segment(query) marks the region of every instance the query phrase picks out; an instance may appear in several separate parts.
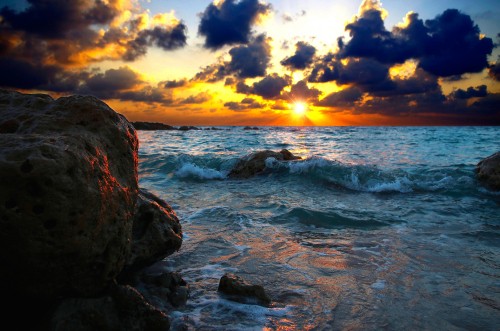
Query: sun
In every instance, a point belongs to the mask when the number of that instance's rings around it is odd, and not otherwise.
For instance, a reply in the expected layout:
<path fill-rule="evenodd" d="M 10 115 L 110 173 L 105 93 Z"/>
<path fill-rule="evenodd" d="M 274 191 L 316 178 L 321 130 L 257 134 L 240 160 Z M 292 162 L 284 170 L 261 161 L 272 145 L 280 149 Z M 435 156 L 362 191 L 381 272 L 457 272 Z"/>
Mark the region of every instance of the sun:
<path fill-rule="evenodd" d="M 295 102 L 293 106 L 293 110 L 296 115 L 303 115 L 305 114 L 307 110 L 307 106 L 305 103 L 301 102 Z"/>

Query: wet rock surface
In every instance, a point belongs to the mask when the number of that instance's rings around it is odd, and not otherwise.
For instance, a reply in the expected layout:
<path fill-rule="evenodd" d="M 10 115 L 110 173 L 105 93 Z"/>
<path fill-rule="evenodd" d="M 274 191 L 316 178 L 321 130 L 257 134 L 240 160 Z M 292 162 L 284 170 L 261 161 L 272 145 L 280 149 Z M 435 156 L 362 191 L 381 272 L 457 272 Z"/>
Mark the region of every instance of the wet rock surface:
<path fill-rule="evenodd" d="M 241 301 L 245 302 L 249 299 L 253 299 L 257 301 L 257 303 L 265 305 L 269 305 L 271 302 L 271 300 L 266 293 L 263 287 L 264 286 L 251 284 L 246 281 L 242 278 L 236 275 L 229 273 L 227 273 L 221 277 L 218 288 L 218 291 L 223 293 L 227 295 L 229 299 L 237 301 Z"/>
<path fill-rule="evenodd" d="M 269 158 L 273 158 L 279 161 L 290 161 L 302 159 L 300 157 L 293 155 L 289 150 L 284 149 L 279 152 L 275 152 L 270 150 L 259 151 L 251 154 L 247 156 L 240 160 L 230 172 L 229 175 L 230 178 L 247 178 L 263 173 L 266 168 L 266 160 Z"/>
<path fill-rule="evenodd" d="M 131 253 L 126 263 L 126 268 L 132 270 L 136 270 L 150 265 L 158 261 L 180 249 L 182 242 L 182 231 L 180 223 L 174 211 L 167 203 L 144 189 L 140 189 L 137 201 L 132 230 L 132 242 Z"/>
<path fill-rule="evenodd" d="M 54 100 L 48 95 L 29 95 L 8 91 L 0 91 L 0 127 L 10 127 L 0 135 L 0 218 L 0 262 L 3 270 L 0 274 L 0 290 L 47 299 L 69 294 L 94 295 L 103 290 L 122 269 L 129 254 L 133 215 L 138 192 L 137 175 L 137 155 L 138 141 L 134 129 L 123 116 L 116 113 L 104 103 L 93 97 L 75 96 Z"/>
<path fill-rule="evenodd" d="M 51 329 L 57 331 L 64 331 L 68 330 L 79 331 L 111 331 L 126 330 L 143 331 L 147 330 L 156 331 L 162 331 L 169 330 L 170 326 L 170 320 L 164 313 L 150 304 L 137 290 L 130 286 L 125 285 L 113 285 L 107 295 L 95 298 L 72 298 L 64 300 L 57 308 L 53 316 L 51 323 Z"/>
<path fill-rule="evenodd" d="M 476 169 L 478 180 L 484 185 L 488 188 L 496 191 L 500 191 L 500 152 L 497 152 L 478 163 Z"/>
<path fill-rule="evenodd" d="M 142 268 L 164 258 L 180 248 L 182 241 L 182 229 L 176 214 L 167 203 L 149 192 L 138 189 L 137 160 L 138 141 L 135 129 L 125 118 L 94 97 L 84 96 L 63 97 L 56 100 L 47 95 L 35 94 L 28 95 L 9 90 L 0 90 L 0 266 L 0 294 L 5 304 L 6 325 L 14 323 L 19 329 L 53 330 L 169 330 L 169 321 L 165 313 L 151 305 L 137 290 L 123 282 L 117 286 L 116 281 L 126 270 Z M 187 285 L 173 279 L 168 299 L 180 306 L 187 298 Z"/>

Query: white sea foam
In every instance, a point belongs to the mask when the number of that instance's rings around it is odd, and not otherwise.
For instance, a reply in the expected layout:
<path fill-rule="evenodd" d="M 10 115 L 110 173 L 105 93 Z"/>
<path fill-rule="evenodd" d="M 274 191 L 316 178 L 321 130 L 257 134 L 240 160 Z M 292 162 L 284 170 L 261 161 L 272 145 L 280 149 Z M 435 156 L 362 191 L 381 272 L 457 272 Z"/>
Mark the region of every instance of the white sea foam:
<path fill-rule="evenodd" d="M 213 169 L 200 167 L 191 163 L 184 163 L 179 170 L 176 171 L 176 176 L 183 178 L 194 177 L 200 179 L 226 179 L 227 173 Z"/>

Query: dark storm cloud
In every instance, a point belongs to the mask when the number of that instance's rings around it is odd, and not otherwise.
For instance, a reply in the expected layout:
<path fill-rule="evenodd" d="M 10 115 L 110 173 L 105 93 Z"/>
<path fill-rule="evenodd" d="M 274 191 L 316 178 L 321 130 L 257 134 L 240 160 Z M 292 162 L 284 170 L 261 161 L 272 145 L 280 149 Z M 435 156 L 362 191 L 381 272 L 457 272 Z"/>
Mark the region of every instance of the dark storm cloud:
<path fill-rule="evenodd" d="M 137 73 L 133 71 L 127 67 L 121 67 L 118 69 L 109 69 L 103 73 L 99 73 L 94 75 L 88 79 L 86 83 L 86 87 L 91 91 L 107 92 L 112 91 L 116 91 L 128 89 L 131 89 L 142 83 L 142 81 Z"/>
<path fill-rule="evenodd" d="M 236 112 L 244 112 L 248 111 L 252 109 L 260 109 L 264 107 L 264 105 L 256 101 L 255 99 L 251 98 L 245 98 L 240 102 L 233 102 L 233 101 L 224 103 L 224 106 L 229 109 Z"/>
<path fill-rule="evenodd" d="M 152 102 L 156 103 L 160 103 L 164 105 L 171 105 L 173 102 L 172 98 L 164 94 L 161 88 L 155 87 L 147 86 L 139 90 L 133 91 L 115 91 L 108 97 L 118 99 L 124 101 L 130 101 L 151 103 Z"/>
<path fill-rule="evenodd" d="M 321 95 L 321 91 L 315 88 L 310 88 L 305 80 L 302 80 L 293 85 L 292 85 L 289 93 L 285 93 L 285 98 L 294 101 L 305 101 L 313 103 L 317 101 L 318 97 Z"/>
<path fill-rule="evenodd" d="M 201 15 L 201 20 L 198 31 L 200 35 L 206 37 L 204 47 L 214 50 L 219 49 L 226 45 L 243 44 L 247 43 L 250 39 L 252 26 L 258 19 L 262 15 L 266 15 L 271 9 L 271 5 L 262 4 L 257 0 L 242 0 L 238 2 L 234 0 L 225 0 L 218 5 L 211 3 Z"/>
<path fill-rule="evenodd" d="M 99 0 L 93 1 L 87 1 L 83 0 L 75 1 L 47 0 L 28 0 L 30 5 L 23 12 L 16 12 L 7 7 L 3 7 L 0 11 L 0 16 L 4 17 L 2 23 L 15 30 L 20 30 L 46 38 L 60 38 L 70 31 L 75 30 L 79 30 L 93 24 L 108 24 L 118 14 L 116 10 Z"/>
<path fill-rule="evenodd" d="M 264 35 L 259 35 L 250 44 L 232 48 L 229 52 L 231 56 L 231 61 L 229 62 L 227 71 L 235 74 L 239 78 L 253 78 L 263 76 L 265 75 L 271 58 L 271 53 L 270 38 L 268 38 Z"/>
<path fill-rule="evenodd" d="M 329 107 L 341 107 L 345 108 L 354 106 L 356 102 L 362 100 L 363 92 L 358 88 L 354 86 L 353 87 L 349 87 L 337 92 L 332 93 L 327 96 L 315 104 L 318 106 Z"/>
<path fill-rule="evenodd" d="M 471 87 L 467 88 L 467 90 L 459 89 L 458 89 L 452 93 L 452 96 L 457 99 L 467 99 L 481 97 L 486 97 L 488 93 L 487 91 L 487 87 L 486 85 L 483 85 L 479 86 L 475 87 L 477 88 Z"/>
<path fill-rule="evenodd" d="M 54 66 L 48 66 L 34 65 L 25 61 L 6 58 L 0 58 L 0 86 L 25 89 L 30 89 L 37 88 L 49 84 L 51 77 L 55 77 L 55 75 L 60 69 Z"/>
<path fill-rule="evenodd" d="M 186 79 L 183 79 L 179 80 L 171 80 L 164 82 L 164 87 L 167 88 L 177 88 L 182 87 L 187 85 L 187 81 Z"/>
<path fill-rule="evenodd" d="M 90 74 L 86 71 L 67 71 L 60 67 L 53 65 L 49 65 L 33 64 L 26 61 L 0 57 L 0 86 L 10 88 L 47 90 L 57 92 L 73 92 L 79 88 L 80 84 L 88 78 Z"/>
<path fill-rule="evenodd" d="M 265 75 L 271 59 L 271 47 L 270 43 L 271 39 L 262 34 L 254 38 L 248 45 L 243 45 L 234 47 L 228 52 L 232 59 L 229 61 L 223 61 L 219 60 L 219 62 L 208 66 L 204 68 L 200 72 L 195 75 L 194 80 L 210 82 L 216 82 L 222 80 L 227 76 L 232 75 L 240 79 L 261 77 Z"/>
<path fill-rule="evenodd" d="M 198 93 L 200 94 L 190 96 L 180 102 L 182 104 L 201 104 L 207 101 L 211 100 L 211 98 L 209 94 L 205 92 L 201 92 L 203 93 Z"/>
<path fill-rule="evenodd" d="M 371 93 L 371 95 L 385 97 L 390 96 L 407 95 L 424 93 L 433 91 L 437 91 L 440 93 L 441 89 L 437 77 L 424 71 L 423 69 L 417 69 L 411 77 L 402 78 L 396 77 L 389 81 L 379 85 L 379 87 L 386 87 L 375 90 L 364 90 Z"/>
<path fill-rule="evenodd" d="M 417 59 L 421 68 L 437 76 L 446 77 L 481 71 L 488 67 L 487 56 L 491 54 L 494 45 L 491 38 L 481 37 L 479 27 L 475 25 L 470 16 L 453 9 L 448 9 L 434 19 L 424 21 L 418 18 L 418 14 L 412 13 L 407 16 L 408 24 L 404 27 L 395 27 L 391 32 L 385 29 L 381 11 L 374 9 L 366 10 L 356 21 L 345 26 L 351 37 L 346 44 L 342 38 L 338 42 L 340 58 L 358 57 L 374 59 L 382 63 L 391 64 L 402 63 L 409 59 Z"/>
<path fill-rule="evenodd" d="M 449 76 L 472 72 L 480 72 L 488 66 L 487 57 L 492 52 L 493 46 L 492 38 L 481 38 L 479 29 L 468 15 L 462 14 L 457 10 L 449 9 L 433 20 L 427 20 L 425 24 L 428 29 L 428 33 L 431 37 L 429 42 L 425 46 L 425 51 L 424 56 L 420 58 L 419 66 L 425 70 L 436 75 L 444 77 Z"/>
<path fill-rule="evenodd" d="M 139 74 L 127 67 L 120 67 L 120 68 L 107 70 L 103 73 L 93 73 L 81 81 L 79 88 L 75 91 L 80 94 L 92 95 L 101 99 L 114 99 L 123 101 L 148 102 L 160 103 L 166 105 L 170 105 L 174 102 L 169 93 L 165 93 L 164 87 L 160 83 L 158 87 L 153 87 L 147 84 L 140 78 Z"/>
<path fill-rule="evenodd" d="M 327 54 L 315 67 L 311 72 L 309 79 L 310 82 L 322 82 L 335 81 L 340 85 L 353 84 L 358 85 L 362 90 L 369 92 L 373 92 L 382 90 L 386 90 L 394 88 L 394 84 L 389 77 L 389 66 L 370 58 L 350 58 L 346 65 L 332 54 Z"/>
<path fill-rule="evenodd" d="M 295 54 L 287 58 L 283 59 L 280 63 L 284 66 L 289 68 L 293 70 L 295 69 L 302 70 L 308 67 L 313 61 L 316 51 L 315 47 L 305 42 L 300 41 L 295 45 L 296 49 Z"/>
<path fill-rule="evenodd" d="M 488 73 L 490 77 L 497 81 L 500 81 L 500 56 L 499 58 L 495 64 L 490 65 L 490 66 L 488 69 Z"/>
<path fill-rule="evenodd" d="M 154 46 L 166 50 L 172 50 L 186 45 L 186 27 L 182 21 L 173 26 L 157 26 L 144 30 L 140 30 L 140 19 L 133 19 L 118 26 L 110 24 L 121 15 L 120 8 L 117 1 L 85 0 L 68 1 L 64 0 L 30 0 L 23 11 L 15 11 L 7 6 L 0 9 L 0 56 L 5 60 L 26 61 L 27 68 L 17 67 L 19 74 L 36 68 L 39 73 L 50 68 L 45 64 L 49 63 L 59 71 L 72 70 L 76 66 L 83 66 L 89 63 L 105 60 L 117 60 L 122 59 L 131 61 L 146 53 L 148 48 Z M 128 25 L 131 29 L 124 29 Z M 103 33 L 99 32 L 96 27 L 100 29 Z"/>
<path fill-rule="evenodd" d="M 165 50 L 173 50 L 181 48 L 186 45 L 187 35 L 187 26 L 181 22 L 171 28 L 159 27 L 155 27 L 151 29 L 146 29 L 139 32 L 136 38 L 128 42 L 127 47 L 127 51 L 122 58 L 127 61 L 132 61 L 146 54 L 148 47 L 156 46 Z"/>
<path fill-rule="evenodd" d="M 284 88 L 290 84 L 291 80 L 289 76 L 282 77 L 276 74 L 272 74 L 267 76 L 260 81 L 254 83 L 252 87 L 248 91 L 253 94 L 258 95 L 265 99 L 274 99 L 279 98 Z"/>

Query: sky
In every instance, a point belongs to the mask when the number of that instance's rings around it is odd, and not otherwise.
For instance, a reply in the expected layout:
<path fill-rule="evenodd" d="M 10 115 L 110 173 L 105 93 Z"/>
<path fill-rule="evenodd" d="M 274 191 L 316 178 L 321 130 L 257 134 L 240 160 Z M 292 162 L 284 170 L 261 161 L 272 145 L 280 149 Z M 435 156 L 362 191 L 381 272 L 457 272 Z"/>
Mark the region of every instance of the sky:
<path fill-rule="evenodd" d="M 95 95 L 131 121 L 161 122 L 172 125 L 192 125 L 205 126 L 230 125 L 500 125 L 500 15 L 500 0 L 318 0 L 300 1 L 280 0 L 83 0 L 0 0 L 0 87 L 27 93 L 47 93 L 55 98 L 74 94 Z"/>

